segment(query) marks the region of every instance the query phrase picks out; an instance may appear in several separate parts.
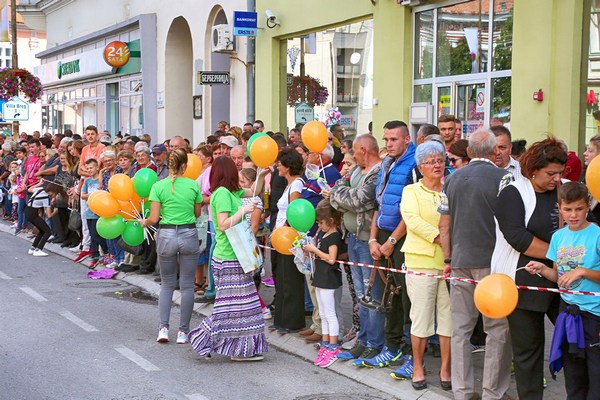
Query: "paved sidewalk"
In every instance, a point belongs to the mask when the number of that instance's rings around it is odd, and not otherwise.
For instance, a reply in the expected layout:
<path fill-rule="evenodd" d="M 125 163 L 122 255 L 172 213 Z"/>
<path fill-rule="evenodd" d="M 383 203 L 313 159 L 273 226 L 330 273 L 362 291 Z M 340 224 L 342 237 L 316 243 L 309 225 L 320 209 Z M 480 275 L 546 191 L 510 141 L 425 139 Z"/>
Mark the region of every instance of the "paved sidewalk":
<path fill-rule="evenodd" d="M 438 376 L 440 365 L 440 359 L 432 357 L 426 354 L 425 359 L 427 373 L 428 389 L 421 391 L 415 391 L 412 387 L 410 381 L 397 381 L 390 377 L 391 368 L 371 369 L 353 367 L 350 361 L 346 362 L 339 361 L 330 366 L 330 370 L 403 400 L 416 400 L 453 399 L 451 392 L 445 392 L 440 387 Z M 311 365 L 317 353 L 313 345 L 308 344 L 296 334 L 281 335 L 265 330 L 269 344 L 279 349 L 307 360 L 307 368 L 317 368 Z M 114 277 L 141 288 L 157 298 L 160 290 L 160 284 L 155 282 L 152 275 L 141 275 L 120 273 Z M 545 391 L 545 397 L 553 399 L 566 398 L 563 374 L 558 374 L 558 381 L 553 381 L 547 372 L 548 387 Z M 344 277 L 344 292 L 342 304 L 345 313 L 343 317 L 343 325 L 347 328 L 351 327 L 352 318 L 350 297 Z M 474 363 L 476 384 L 481 391 L 481 384 L 483 365 L 483 352 L 473 355 Z M 55 244 L 47 244 L 44 250 L 49 251 L 70 259 L 74 259 L 76 254 Z M 195 304 L 194 311 L 200 315 L 209 315 L 213 309 L 211 304 Z M 274 290 L 263 285 L 260 293 L 267 305 L 271 301 Z M 546 362 L 548 358 L 548 350 L 552 335 L 552 325 L 546 320 Z M 0 223 L 0 232 L 12 235 L 13 231 L 7 223 Z M 517 399 L 514 377 L 511 383 L 510 397 Z M 180 292 L 175 290 L 173 302 L 180 304 Z M 24 234 L 19 234 L 19 238 L 28 240 Z M 267 320 L 264 325 L 269 326 L 273 320 Z M 89 259 L 83 262 L 86 267 L 90 263 Z M 271 272 L 267 265 L 267 275 Z M 87 269 L 82 270 L 87 273 Z"/>

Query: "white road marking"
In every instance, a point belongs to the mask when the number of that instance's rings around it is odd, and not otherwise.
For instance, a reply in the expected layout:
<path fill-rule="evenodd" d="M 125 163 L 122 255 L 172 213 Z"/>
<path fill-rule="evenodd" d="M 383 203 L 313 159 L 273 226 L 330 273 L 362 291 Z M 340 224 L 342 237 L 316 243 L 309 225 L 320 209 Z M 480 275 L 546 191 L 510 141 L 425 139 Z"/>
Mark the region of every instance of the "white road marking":
<path fill-rule="evenodd" d="M 191 400 L 209 400 L 209 398 L 201 394 L 192 394 L 190 395 L 186 395 L 187 398 Z"/>
<path fill-rule="evenodd" d="M 122 355 L 139 366 L 143 369 L 147 371 L 160 371 L 160 369 L 149 361 L 145 359 L 127 347 L 122 346 L 114 349 Z"/>
<path fill-rule="evenodd" d="M 0 271 L 0 279 L 7 280 L 11 280 L 12 278 L 4 273 Z"/>
<path fill-rule="evenodd" d="M 67 311 L 63 311 L 59 314 L 84 330 L 88 332 L 96 332 L 99 330 L 98 329 L 91 325 L 87 323 L 73 314 Z"/>
<path fill-rule="evenodd" d="M 28 287 L 20 287 L 19 289 L 21 290 L 39 302 L 44 302 L 48 301 L 48 300 L 38 293 L 32 289 Z"/>

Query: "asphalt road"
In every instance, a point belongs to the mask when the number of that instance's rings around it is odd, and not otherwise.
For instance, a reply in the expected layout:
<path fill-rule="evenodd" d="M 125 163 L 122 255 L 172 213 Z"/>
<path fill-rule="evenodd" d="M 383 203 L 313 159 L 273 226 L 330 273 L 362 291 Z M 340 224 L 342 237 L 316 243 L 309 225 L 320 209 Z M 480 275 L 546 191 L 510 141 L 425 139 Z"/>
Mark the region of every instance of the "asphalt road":
<path fill-rule="evenodd" d="M 201 360 L 189 345 L 165 344 L 155 342 L 158 329 L 158 312 L 156 300 L 142 293 L 136 288 L 120 281 L 86 279 L 86 267 L 51 253 L 49 257 L 37 258 L 27 255 L 28 242 L 0 231 L 0 298 L 2 321 L 0 325 L 0 399 L 23 400 L 50 399 L 189 399 L 193 400 L 234 399 L 388 399 L 392 397 L 330 371 L 311 366 L 306 361 L 271 348 L 262 362 L 239 364 L 220 356 Z M 176 330 L 180 311 L 174 306 L 170 323 Z M 201 320 L 195 315 L 191 321 L 194 328 Z"/>

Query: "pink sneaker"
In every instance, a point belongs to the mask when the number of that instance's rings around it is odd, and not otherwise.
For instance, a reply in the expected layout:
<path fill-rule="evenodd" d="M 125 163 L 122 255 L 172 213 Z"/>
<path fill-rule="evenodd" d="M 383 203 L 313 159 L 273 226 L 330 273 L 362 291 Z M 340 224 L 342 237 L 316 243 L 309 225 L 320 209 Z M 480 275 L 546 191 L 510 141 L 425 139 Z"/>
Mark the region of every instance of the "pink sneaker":
<path fill-rule="evenodd" d="M 326 368 L 334 363 L 337 359 L 337 354 L 339 354 L 341 350 L 339 346 L 337 346 L 335 350 L 326 350 L 326 351 L 321 361 L 318 365 L 323 368 Z"/>
<path fill-rule="evenodd" d="M 322 361 L 326 351 L 327 351 L 327 348 L 325 346 L 321 346 L 317 355 L 317 356 L 314 361 L 314 365 L 320 365 L 320 364 Z"/>

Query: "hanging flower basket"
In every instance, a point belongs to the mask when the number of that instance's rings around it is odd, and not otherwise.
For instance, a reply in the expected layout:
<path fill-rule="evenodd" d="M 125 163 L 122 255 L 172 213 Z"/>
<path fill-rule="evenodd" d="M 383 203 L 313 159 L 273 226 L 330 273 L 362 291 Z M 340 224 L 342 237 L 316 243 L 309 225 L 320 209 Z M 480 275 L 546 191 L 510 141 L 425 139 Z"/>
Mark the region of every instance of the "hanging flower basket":
<path fill-rule="evenodd" d="M 325 104 L 329 96 L 328 90 L 326 87 L 322 86 L 320 80 L 307 75 L 302 78 L 299 76 L 293 76 L 291 83 L 287 88 L 288 90 L 288 105 L 293 107 L 302 101 L 302 91 L 304 88 L 304 100 L 310 107 Z"/>
<path fill-rule="evenodd" d="M 0 97 L 6 101 L 10 100 L 12 97 L 22 95 L 29 100 L 29 102 L 34 103 L 39 99 L 40 99 L 43 93 L 43 87 L 40 79 L 25 69 L 3 68 L 5 69 L 0 69 Z"/>

